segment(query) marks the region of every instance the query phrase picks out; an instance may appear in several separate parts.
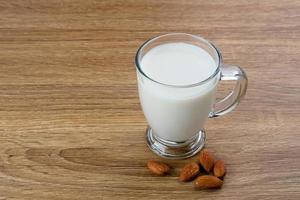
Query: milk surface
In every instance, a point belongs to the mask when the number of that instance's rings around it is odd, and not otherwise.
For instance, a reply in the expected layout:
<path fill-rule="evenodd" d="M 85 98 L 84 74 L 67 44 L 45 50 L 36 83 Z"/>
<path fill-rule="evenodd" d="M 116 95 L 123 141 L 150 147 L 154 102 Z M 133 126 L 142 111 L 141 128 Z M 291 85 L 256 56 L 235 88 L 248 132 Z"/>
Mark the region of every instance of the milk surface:
<path fill-rule="evenodd" d="M 212 109 L 213 104 L 215 100 L 215 92 L 217 83 L 219 79 L 219 74 L 204 84 L 197 86 L 185 88 L 171 87 L 165 86 L 154 82 L 146 78 L 139 74 L 138 78 L 139 94 L 142 106 L 146 119 L 156 135 L 163 139 L 176 142 L 182 142 L 187 140 L 203 129 L 204 123 Z M 146 53 L 142 59 L 140 64 L 142 70 L 147 76 L 156 81 L 162 83 L 175 86 L 184 86 L 198 83 L 210 77 L 217 70 L 217 65 L 213 58 L 203 49 L 194 45 L 186 43 L 167 43 L 155 47 Z"/>
<path fill-rule="evenodd" d="M 163 83 L 173 85 L 188 85 L 197 83 L 202 81 L 209 77 L 213 74 L 216 69 L 216 64 L 212 57 L 204 50 L 197 46 L 191 44 L 183 43 L 169 43 L 160 45 L 150 50 L 143 58 L 141 63 L 142 69 L 144 73 L 154 80 Z"/>

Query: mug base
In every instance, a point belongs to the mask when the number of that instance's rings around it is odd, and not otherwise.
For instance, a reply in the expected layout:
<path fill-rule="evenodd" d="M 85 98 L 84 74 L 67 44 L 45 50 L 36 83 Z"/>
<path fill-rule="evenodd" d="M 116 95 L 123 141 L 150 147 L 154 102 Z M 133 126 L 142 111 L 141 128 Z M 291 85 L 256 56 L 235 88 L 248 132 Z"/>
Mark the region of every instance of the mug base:
<path fill-rule="evenodd" d="M 194 155 L 200 151 L 204 146 L 206 137 L 204 129 L 199 132 L 192 138 L 184 142 L 178 142 L 168 141 L 160 138 L 156 135 L 155 134 L 151 128 L 152 127 L 148 127 L 146 131 L 146 138 L 147 144 L 152 151 L 156 154 L 162 157 L 170 159 L 183 159 L 188 158 Z"/>

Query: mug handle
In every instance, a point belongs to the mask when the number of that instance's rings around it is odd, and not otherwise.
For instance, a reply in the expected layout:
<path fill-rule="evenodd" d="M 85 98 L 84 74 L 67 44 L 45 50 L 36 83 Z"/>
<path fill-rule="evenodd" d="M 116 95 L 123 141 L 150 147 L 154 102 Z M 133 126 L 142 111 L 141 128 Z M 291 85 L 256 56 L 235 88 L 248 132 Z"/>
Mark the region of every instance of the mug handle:
<path fill-rule="evenodd" d="M 209 117 L 212 118 L 224 115 L 234 110 L 239 103 L 241 99 L 245 94 L 247 89 L 248 82 L 247 77 L 245 73 L 240 67 L 236 66 L 225 66 L 221 68 L 221 73 L 220 80 L 223 81 L 236 81 L 236 84 L 234 90 L 230 92 L 230 94 L 223 99 L 218 102 L 215 103 L 213 107 L 213 111 L 209 114 Z"/>

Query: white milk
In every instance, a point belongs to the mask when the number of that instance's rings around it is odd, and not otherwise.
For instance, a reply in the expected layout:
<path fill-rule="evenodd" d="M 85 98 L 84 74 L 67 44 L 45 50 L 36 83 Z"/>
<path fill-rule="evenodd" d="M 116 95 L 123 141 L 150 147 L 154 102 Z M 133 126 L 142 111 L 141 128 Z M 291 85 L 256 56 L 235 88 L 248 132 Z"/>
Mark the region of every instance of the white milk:
<path fill-rule="evenodd" d="M 175 87 L 169 87 L 153 82 L 139 74 L 138 78 L 139 94 L 141 103 L 146 119 L 156 135 L 165 140 L 180 142 L 187 140 L 203 129 L 204 123 L 212 109 L 212 106 L 215 100 L 214 94 L 219 77 L 219 74 L 207 82 L 198 86 L 181 88 Z M 175 86 L 181 86 L 199 83 L 204 80 L 213 75 L 217 68 L 217 64 L 214 60 L 206 51 L 199 47 L 188 43 L 167 43 L 155 47 L 145 54 L 140 63 L 142 71 L 150 78 L 158 82 Z"/>

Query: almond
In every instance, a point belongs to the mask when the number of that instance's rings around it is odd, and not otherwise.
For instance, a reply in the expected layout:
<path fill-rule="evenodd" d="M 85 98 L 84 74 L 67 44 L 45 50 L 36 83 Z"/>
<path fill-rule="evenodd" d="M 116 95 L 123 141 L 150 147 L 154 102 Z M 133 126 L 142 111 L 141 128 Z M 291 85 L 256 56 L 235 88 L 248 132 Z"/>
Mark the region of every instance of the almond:
<path fill-rule="evenodd" d="M 213 154 L 208 151 L 208 150 L 205 149 L 200 152 L 199 161 L 202 167 L 208 172 L 210 172 L 214 165 L 214 158 Z"/>
<path fill-rule="evenodd" d="M 225 175 L 226 171 L 225 165 L 223 161 L 221 160 L 217 160 L 214 165 L 214 170 L 213 168 L 214 174 L 214 176 L 221 178 Z"/>
<path fill-rule="evenodd" d="M 155 174 L 161 176 L 166 174 L 170 171 L 170 167 L 166 164 L 162 162 L 151 160 L 149 161 L 148 161 L 147 165 L 150 171 Z"/>
<path fill-rule="evenodd" d="M 195 183 L 195 187 L 198 189 L 209 189 L 220 188 L 222 186 L 223 182 L 223 181 L 218 178 L 214 176 L 208 175 L 202 175 L 204 176 L 200 176 L 196 179 Z"/>
<path fill-rule="evenodd" d="M 197 176 L 200 171 L 200 168 L 198 164 L 199 163 L 193 162 L 191 163 L 190 163 L 184 166 L 181 171 L 179 178 L 179 180 L 184 181 L 188 181 L 192 180 L 195 176 Z"/>

